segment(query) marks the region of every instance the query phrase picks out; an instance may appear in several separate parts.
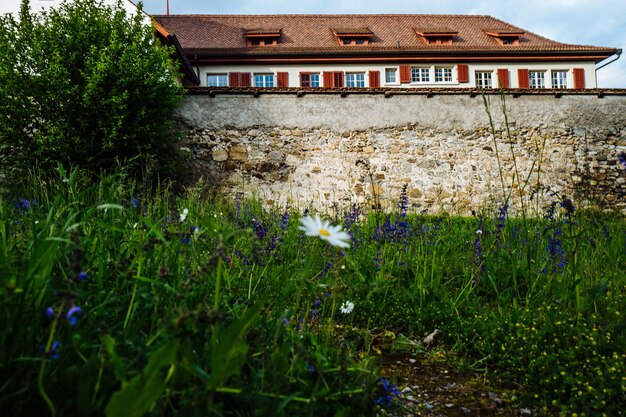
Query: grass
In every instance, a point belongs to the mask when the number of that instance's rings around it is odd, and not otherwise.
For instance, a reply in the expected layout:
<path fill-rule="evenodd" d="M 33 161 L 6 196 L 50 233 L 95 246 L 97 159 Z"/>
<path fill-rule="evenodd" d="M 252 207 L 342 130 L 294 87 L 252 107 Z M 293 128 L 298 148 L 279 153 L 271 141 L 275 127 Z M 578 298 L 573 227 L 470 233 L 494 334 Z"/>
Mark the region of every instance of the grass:
<path fill-rule="evenodd" d="M 401 349 L 421 350 L 414 342 L 438 328 L 440 347 L 454 353 L 458 360 L 494 381 L 515 387 L 522 402 L 547 415 L 620 416 L 626 407 L 626 222 L 622 215 L 575 209 L 568 201 L 556 201 L 538 217 L 510 217 L 506 205 L 470 218 L 407 213 L 408 198 L 402 193 L 396 213 L 365 212 L 355 206 L 329 219 L 351 233 L 351 248 L 340 249 L 298 230 L 300 213 L 292 210 L 266 211 L 255 201 L 234 201 L 210 195 L 201 186 L 176 195 L 165 185 L 152 189 L 139 186 L 119 172 L 92 182 L 76 170 L 66 173 L 61 167 L 55 178 L 32 177 L 0 200 L 0 415 L 223 415 L 244 416 L 267 415 L 375 415 L 382 408 L 397 408 L 397 387 L 379 377 L 377 358 Z M 353 301 L 355 310 L 344 314 L 339 307 Z"/>

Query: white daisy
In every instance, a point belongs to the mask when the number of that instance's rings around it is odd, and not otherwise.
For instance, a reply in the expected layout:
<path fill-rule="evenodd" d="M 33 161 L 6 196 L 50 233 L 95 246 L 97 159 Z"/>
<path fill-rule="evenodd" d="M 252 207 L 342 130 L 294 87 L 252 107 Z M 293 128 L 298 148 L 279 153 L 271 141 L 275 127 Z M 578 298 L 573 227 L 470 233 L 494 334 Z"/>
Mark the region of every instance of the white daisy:
<path fill-rule="evenodd" d="M 352 312 L 354 308 L 354 303 L 353 303 L 350 301 L 345 301 L 340 307 L 340 311 L 344 314 L 348 314 Z"/>
<path fill-rule="evenodd" d="M 189 212 L 187 208 L 185 208 L 180 215 L 180 221 L 183 222 L 186 218 Z"/>
<path fill-rule="evenodd" d="M 344 231 L 342 231 L 342 227 L 338 225 L 332 227 L 328 221 L 322 221 L 317 214 L 314 219 L 308 216 L 299 219 L 302 224 L 299 229 L 304 231 L 307 236 L 317 236 L 326 241 L 332 245 L 344 248 L 347 248 L 351 245 L 347 242 L 350 238 L 350 235 Z"/>

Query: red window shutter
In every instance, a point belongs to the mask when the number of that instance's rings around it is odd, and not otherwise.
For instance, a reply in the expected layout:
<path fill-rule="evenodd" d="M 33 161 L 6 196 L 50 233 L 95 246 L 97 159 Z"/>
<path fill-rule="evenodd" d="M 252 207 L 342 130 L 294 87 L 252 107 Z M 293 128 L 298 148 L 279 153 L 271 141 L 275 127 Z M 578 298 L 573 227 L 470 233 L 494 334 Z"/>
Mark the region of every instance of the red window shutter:
<path fill-rule="evenodd" d="M 303 87 L 310 87 L 310 73 L 306 72 L 300 72 L 299 76 L 300 80 L 300 86 Z"/>
<path fill-rule="evenodd" d="M 339 71 L 333 73 L 334 82 L 334 86 L 337 87 L 342 87 L 344 86 L 343 79 L 343 72 L 339 72 Z"/>
<path fill-rule="evenodd" d="M 251 73 L 241 73 L 241 87 L 250 87 L 251 85 Z"/>
<path fill-rule="evenodd" d="M 287 87 L 289 86 L 288 77 L 288 73 L 286 72 L 278 72 L 277 75 L 277 87 Z"/>
<path fill-rule="evenodd" d="M 506 89 L 510 88 L 509 87 L 509 73 L 508 69 L 498 69 L 497 71 L 498 75 L 499 87 Z"/>
<path fill-rule="evenodd" d="M 372 88 L 376 88 L 380 87 L 380 71 L 369 71 L 369 87 Z"/>
<path fill-rule="evenodd" d="M 327 88 L 333 88 L 334 86 L 334 79 L 333 72 L 325 72 L 323 73 L 323 77 L 324 87 Z"/>
<path fill-rule="evenodd" d="M 233 72 L 229 73 L 229 86 L 232 87 L 240 87 L 241 85 L 241 73 L 237 72 Z"/>
<path fill-rule="evenodd" d="M 575 68 L 573 69 L 574 81 L 574 89 L 584 89 L 585 87 L 585 76 L 584 69 L 582 68 Z"/>
<path fill-rule="evenodd" d="M 400 68 L 400 83 L 410 83 L 411 81 L 411 69 L 410 65 L 401 65 Z"/>
<path fill-rule="evenodd" d="M 469 69 L 468 65 L 464 64 L 460 64 L 457 66 L 458 74 L 458 82 L 461 83 L 468 83 L 469 81 Z"/>
<path fill-rule="evenodd" d="M 529 87 L 529 70 L 527 69 L 518 69 L 518 80 L 519 88 L 522 89 L 528 89 Z"/>

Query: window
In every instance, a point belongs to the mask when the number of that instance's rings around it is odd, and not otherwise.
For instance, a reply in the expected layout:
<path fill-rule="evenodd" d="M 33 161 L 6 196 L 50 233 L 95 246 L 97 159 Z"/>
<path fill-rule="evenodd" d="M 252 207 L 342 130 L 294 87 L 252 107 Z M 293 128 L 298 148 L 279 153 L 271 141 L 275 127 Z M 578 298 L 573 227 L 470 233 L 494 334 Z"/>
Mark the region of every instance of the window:
<path fill-rule="evenodd" d="M 257 87 L 274 87 L 274 75 L 272 74 L 255 74 L 254 77 L 254 86 Z"/>
<path fill-rule="evenodd" d="M 387 68 L 389 69 L 385 69 L 385 82 L 388 83 L 397 83 L 397 70 L 394 68 Z"/>
<path fill-rule="evenodd" d="M 429 82 L 430 80 L 430 73 L 429 68 L 411 68 L 411 82 L 415 83 L 416 82 Z"/>
<path fill-rule="evenodd" d="M 224 87 L 228 86 L 228 78 L 227 74 L 207 74 L 207 86 L 212 87 Z"/>
<path fill-rule="evenodd" d="M 452 82 L 452 68 L 435 67 L 435 82 Z"/>
<path fill-rule="evenodd" d="M 319 73 L 301 73 L 301 86 L 304 87 L 320 87 L 320 77 Z"/>
<path fill-rule="evenodd" d="M 566 89 L 567 87 L 567 71 L 564 71 L 561 70 L 557 71 L 552 71 L 552 88 L 559 89 Z"/>
<path fill-rule="evenodd" d="M 476 83 L 476 87 L 479 88 L 489 89 L 492 88 L 492 72 L 480 71 L 476 71 L 475 73 Z"/>
<path fill-rule="evenodd" d="M 346 73 L 346 87 L 365 87 L 365 74 L 363 73 Z"/>
<path fill-rule="evenodd" d="M 529 71 L 529 87 L 532 89 L 544 89 L 545 87 L 545 72 L 543 71 Z"/>

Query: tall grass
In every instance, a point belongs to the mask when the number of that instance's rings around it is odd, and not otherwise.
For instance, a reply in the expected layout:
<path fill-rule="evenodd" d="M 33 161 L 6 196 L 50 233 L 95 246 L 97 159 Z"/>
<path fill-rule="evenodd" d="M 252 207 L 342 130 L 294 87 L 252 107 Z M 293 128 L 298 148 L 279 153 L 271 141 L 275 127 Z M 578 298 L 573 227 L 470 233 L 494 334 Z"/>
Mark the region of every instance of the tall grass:
<path fill-rule="evenodd" d="M 167 185 L 147 190 L 125 177 L 121 171 L 92 183 L 78 171 L 59 170 L 54 178 L 32 175 L 26 186 L 3 197 L 0 207 L 0 343 L 0 410 L 2 415 L 237 415 L 373 415 L 397 394 L 394 387 L 380 380 L 375 358 L 400 348 L 393 340 L 417 340 L 439 328 L 442 347 L 454 351 L 476 370 L 517 388 L 524 401 L 549 414 L 621 415 L 625 403 L 626 223 L 621 215 L 578 211 L 567 201 L 554 201 L 540 217 L 509 218 L 506 205 L 471 218 L 410 214 L 404 192 L 395 213 L 365 213 L 356 206 L 337 217 L 351 236 L 351 248 L 342 251 L 317 238 L 308 238 L 298 229 L 300 213 L 293 211 L 264 211 L 256 201 L 233 201 L 208 194 L 200 186 L 175 196 Z M 355 310 L 346 314 L 339 307 L 350 300 Z"/>

